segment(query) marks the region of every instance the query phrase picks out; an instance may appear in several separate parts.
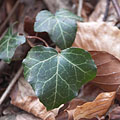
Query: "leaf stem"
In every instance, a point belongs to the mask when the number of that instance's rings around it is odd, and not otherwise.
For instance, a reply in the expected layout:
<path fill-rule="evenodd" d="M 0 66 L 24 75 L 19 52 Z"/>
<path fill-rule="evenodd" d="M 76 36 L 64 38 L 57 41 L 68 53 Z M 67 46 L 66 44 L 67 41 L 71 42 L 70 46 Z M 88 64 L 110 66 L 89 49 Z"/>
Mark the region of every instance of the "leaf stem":
<path fill-rule="evenodd" d="M 22 65 L 14 77 L 11 82 L 8 86 L 4 93 L 3 94 L 0 99 L 0 105 L 1 105 L 9 93 L 16 82 L 22 73 L 23 72 L 23 68 Z"/>
<path fill-rule="evenodd" d="M 46 46 L 46 47 L 50 47 L 49 46 L 46 41 L 39 37 L 35 36 L 26 36 L 27 39 L 37 39 L 43 42 Z M 34 46 L 30 41 L 29 42 L 30 46 Z"/>

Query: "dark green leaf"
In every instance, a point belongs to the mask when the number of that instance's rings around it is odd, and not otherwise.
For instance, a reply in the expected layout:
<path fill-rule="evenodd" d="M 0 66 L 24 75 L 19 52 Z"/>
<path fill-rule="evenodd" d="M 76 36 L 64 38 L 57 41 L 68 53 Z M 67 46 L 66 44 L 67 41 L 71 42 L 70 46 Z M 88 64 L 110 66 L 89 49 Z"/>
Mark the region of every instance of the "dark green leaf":
<path fill-rule="evenodd" d="M 25 42 L 25 37 L 24 36 L 20 36 L 16 34 L 13 34 L 12 31 L 12 27 L 10 27 L 3 38 L 0 40 L 0 59 L 4 60 L 6 62 L 10 63 L 11 59 L 13 56 L 17 47 Z"/>
<path fill-rule="evenodd" d="M 36 46 L 30 50 L 26 58 L 23 62 L 24 68 L 24 75 L 26 80 L 30 83 L 34 90 L 36 94 L 43 103 L 47 108 L 48 109 L 52 109 L 64 103 L 65 103 L 78 95 L 78 91 L 82 85 L 91 80 L 96 76 L 96 67 L 93 60 L 88 52 L 82 49 L 78 48 L 69 48 L 62 51 L 61 53 L 57 53 L 57 51 L 52 48 L 40 46 Z"/>
<path fill-rule="evenodd" d="M 52 41 L 60 48 L 63 49 L 70 47 L 74 41 L 76 33 L 77 27 L 76 20 L 80 21 L 82 20 L 81 17 L 79 17 L 72 13 L 67 10 L 63 9 L 60 10 L 54 15 L 48 11 L 46 10 L 39 12 L 37 16 L 36 17 L 36 21 L 34 25 L 34 28 L 35 32 L 48 32 Z"/>

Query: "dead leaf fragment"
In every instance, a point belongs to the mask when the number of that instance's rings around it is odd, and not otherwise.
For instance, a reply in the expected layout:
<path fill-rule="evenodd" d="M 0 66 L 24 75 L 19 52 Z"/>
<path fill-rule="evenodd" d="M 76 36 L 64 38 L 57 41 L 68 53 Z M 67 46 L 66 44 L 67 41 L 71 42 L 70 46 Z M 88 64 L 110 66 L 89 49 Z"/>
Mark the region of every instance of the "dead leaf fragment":
<path fill-rule="evenodd" d="M 120 120 L 120 107 L 116 107 L 116 109 L 115 107 L 109 115 L 109 120 Z"/>
<path fill-rule="evenodd" d="M 24 114 L 19 114 L 16 116 L 16 120 L 42 120 L 38 118 L 37 118 L 30 114 L 28 114 L 22 113 Z"/>
<path fill-rule="evenodd" d="M 89 18 L 89 21 L 93 21 L 102 22 L 105 14 L 105 12 L 107 1 L 105 0 L 99 0 L 98 4 L 96 5 L 95 9 Z M 114 26 L 118 20 L 118 17 L 115 10 L 113 5 L 112 2 L 110 2 L 108 14 L 106 21 L 109 22 L 111 22 Z M 116 0 L 119 2 L 120 4 L 120 0 Z"/>
<path fill-rule="evenodd" d="M 113 55 L 119 59 L 120 59 L 120 31 L 117 27 L 110 25 L 106 24 L 108 23 L 102 22 L 98 22 L 100 23 L 94 22 L 87 22 L 81 23 L 83 22 L 78 22 L 78 28 L 75 41 L 73 44 L 74 47 L 77 47 L 82 48 L 89 51 L 104 51 L 109 53 Z"/>
<path fill-rule="evenodd" d="M 94 80 L 90 81 L 105 91 L 111 92 L 112 91 L 116 91 L 118 88 L 120 84 L 120 61 L 112 55 L 105 52 L 96 51 L 96 52 L 94 51 L 89 53 L 93 56 L 92 57 L 94 60 L 97 67 L 97 74 Z M 118 89 L 117 93 L 117 97 L 120 101 L 120 92 Z"/>
<path fill-rule="evenodd" d="M 77 107 L 75 110 L 74 115 L 73 113 L 74 120 L 78 120 L 82 118 L 85 118 L 90 119 L 98 116 L 99 117 L 103 116 L 107 111 L 113 102 L 113 101 L 115 97 L 116 92 L 106 92 L 99 94 L 93 102 L 88 102 L 82 105 Z"/>
<path fill-rule="evenodd" d="M 47 111 L 46 108 L 39 100 L 35 95 L 35 94 L 28 82 L 23 79 L 25 78 L 21 78 L 16 85 L 11 94 L 11 103 L 16 106 L 30 113 L 31 113 L 37 117 L 38 117 L 44 120 L 55 120 L 55 117 L 54 112 L 50 111 Z"/>
<path fill-rule="evenodd" d="M 89 82 L 83 86 L 80 93 L 79 92 L 78 98 L 82 99 L 86 101 L 93 101 L 98 95 L 99 94 L 103 92 L 105 92 L 93 83 L 91 82 Z"/>

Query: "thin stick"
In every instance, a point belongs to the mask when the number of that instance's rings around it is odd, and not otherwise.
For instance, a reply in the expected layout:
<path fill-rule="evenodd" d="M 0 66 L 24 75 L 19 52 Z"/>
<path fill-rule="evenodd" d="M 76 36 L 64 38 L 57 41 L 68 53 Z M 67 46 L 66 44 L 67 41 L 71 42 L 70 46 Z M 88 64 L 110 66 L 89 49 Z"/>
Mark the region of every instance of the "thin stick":
<path fill-rule="evenodd" d="M 0 29 L 0 33 L 1 33 L 3 29 L 8 22 L 11 17 L 17 8 L 20 2 L 20 0 L 17 0 L 17 1 L 14 6 L 10 13 L 4 22 L 1 26 Z"/>
<path fill-rule="evenodd" d="M 16 82 L 22 73 L 23 71 L 22 65 L 14 77 L 11 82 L 8 86 L 4 93 L 3 94 L 0 99 L 0 105 L 1 105 L 9 93 Z"/>
<path fill-rule="evenodd" d="M 108 16 L 109 8 L 110 4 L 110 0 L 106 0 L 106 7 L 104 16 L 103 21 L 106 21 Z"/>
<path fill-rule="evenodd" d="M 79 2 L 77 14 L 79 16 L 81 16 L 82 8 L 83 4 L 83 0 L 79 0 Z"/>
<path fill-rule="evenodd" d="M 33 48 L 34 46 L 31 41 L 30 41 L 27 39 L 26 39 L 30 47 Z"/>
<path fill-rule="evenodd" d="M 25 38 L 32 39 L 37 39 L 41 41 L 48 47 L 49 47 L 49 46 L 46 41 L 41 38 L 40 38 L 36 36 L 28 36 Z"/>
<path fill-rule="evenodd" d="M 113 5 L 115 9 L 118 16 L 120 22 L 120 7 L 118 1 L 119 0 L 112 0 Z"/>

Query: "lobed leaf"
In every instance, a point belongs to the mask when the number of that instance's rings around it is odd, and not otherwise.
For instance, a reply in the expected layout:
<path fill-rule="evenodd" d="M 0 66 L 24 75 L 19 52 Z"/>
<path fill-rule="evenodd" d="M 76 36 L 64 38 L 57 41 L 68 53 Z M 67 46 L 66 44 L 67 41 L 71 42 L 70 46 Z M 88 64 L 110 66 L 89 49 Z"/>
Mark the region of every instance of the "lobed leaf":
<path fill-rule="evenodd" d="M 77 29 L 77 26 L 76 21 L 82 21 L 82 18 L 77 16 L 76 15 L 72 13 L 67 10 L 63 9 L 61 9 L 54 14 L 56 15 L 54 15 L 50 12 L 46 10 L 39 12 L 37 16 L 36 17 L 36 21 L 34 25 L 34 31 L 37 32 L 48 32 L 48 35 L 49 33 L 51 39 L 59 48 L 64 49 L 70 47 L 74 41 Z"/>
<path fill-rule="evenodd" d="M 16 34 L 13 34 L 12 32 L 12 28 L 8 28 L 8 30 L 5 35 L 0 41 L 0 59 L 4 60 L 5 62 L 10 63 L 11 60 L 14 54 L 17 47 L 25 42 L 25 37 L 24 36 L 20 36 Z"/>
<path fill-rule="evenodd" d="M 40 100 L 47 108 L 48 109 L 52 109 L 57 107 L 60 105 L 69 101 L 78 95 L 78 91 L 81 86 L 82 85 L 91 80 L 95 77 L 96 73 L 96 66 L 89 53 L 86 51 L 82 49 L 78 48 L 69 48 L 64 50 L 60 53 L 58 53 L 55 49 L 48 47 L 41 46 L 37 46 L 33 48 L 32 48 L 23 62 L 24 68 L 24 75 L 26 80 L 30 83 L 34 90 L 36 95 L 40 98 Z"/>

